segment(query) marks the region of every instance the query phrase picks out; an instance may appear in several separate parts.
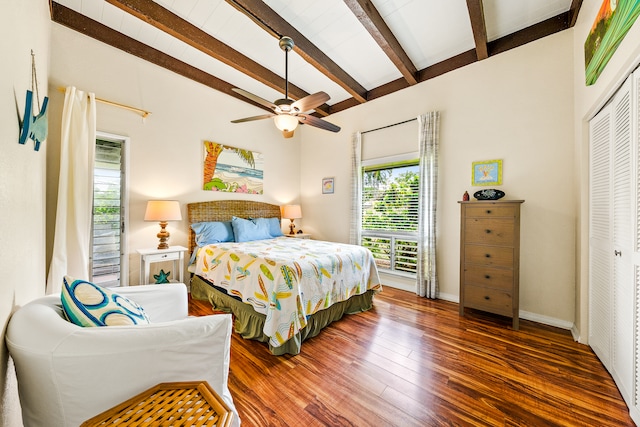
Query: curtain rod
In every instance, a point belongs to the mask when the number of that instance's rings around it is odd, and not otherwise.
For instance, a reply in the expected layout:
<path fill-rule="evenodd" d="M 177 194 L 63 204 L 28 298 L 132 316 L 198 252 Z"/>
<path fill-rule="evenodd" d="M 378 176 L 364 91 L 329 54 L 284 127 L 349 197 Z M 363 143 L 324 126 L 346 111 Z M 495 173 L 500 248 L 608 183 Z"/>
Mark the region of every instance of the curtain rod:
<path fill-rule="evenodd" d="M 377 128 L 365 131 L 362 131 L 361 134 L 363 134 L 380 130 L 384 129 L 403 124 L 413 121 L 417 120 L 417 118 L 413 118 L 404 121 Z"/>
<path fill-rule="evenodd" d="M 133 107 L 115 102 L 95 97 L 96 102 L 99 102 L 104 104 L 113 106 L 135 112 L 141 115 L 143 119 L 147 118 L 152 113 L 148 111 L 139 108 Z M 66 92 L 66 88 L 60 87 L 57 89 L 64 94 Z"/>

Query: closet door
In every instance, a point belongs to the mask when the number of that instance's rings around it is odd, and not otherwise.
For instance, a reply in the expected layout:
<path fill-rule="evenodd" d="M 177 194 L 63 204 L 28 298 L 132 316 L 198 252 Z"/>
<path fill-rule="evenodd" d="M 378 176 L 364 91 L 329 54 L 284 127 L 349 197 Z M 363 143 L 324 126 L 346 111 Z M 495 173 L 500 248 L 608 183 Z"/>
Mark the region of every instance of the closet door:
<path fill-rule="evenodd" d="M 605 366 L 609 367 L 611 356 L 612 295 L 611 236 L 611 173 L 612 169 L 611 152 L 612 131 L 611 118 L 611 104 L 602 109 L 590 122 L 590 173 L 589 256 L 589 344 Z"/>
<path fill-rule="evenodd" d="M 589 277 L 590 283 L 589 342 L 594 351 L 611 374 L 635 421 L 640 420 L 639 392 L 640 352 L 640 303 L 640 155 L 638 147 L 640 139 L 640 72 L 635 72 L 616 93 L 609 104 L 590 121 L 590 230 Z"/>
<path fill-rule="evenodd" d="M 632 76 L 632 116 L 634 121 L 632 124 L 632 148 L 633 167 L 632 170 L 634 183 L 633 188 L 633 254 L 632 258 L 633 278 L 633 290 L 634 294 L 633 301 L 632 325 L 634 345 L 633 362 L 634 367 L 633 378 L 633 404 L 630 405 L 632 418 L 638 425 L 640 418 L 640 308 L 640 147 L 640 71 L 636 71 Z"/>
<path fill-rule="evenodd" d="M 612 355 L 610 370 L 613 377 L 627 403 L 631 406 L 634 382 L 634 286 L 633 263 L 634 241 L 633 236 L 635 209 L 635 183 L 632 174 L 632 115 L 631 92 L 632 80 L 630 76 L 614 97 L 612 107 L 613 143 L 613 189 L 612 196 L 613 218 L 613 300 Z"/>

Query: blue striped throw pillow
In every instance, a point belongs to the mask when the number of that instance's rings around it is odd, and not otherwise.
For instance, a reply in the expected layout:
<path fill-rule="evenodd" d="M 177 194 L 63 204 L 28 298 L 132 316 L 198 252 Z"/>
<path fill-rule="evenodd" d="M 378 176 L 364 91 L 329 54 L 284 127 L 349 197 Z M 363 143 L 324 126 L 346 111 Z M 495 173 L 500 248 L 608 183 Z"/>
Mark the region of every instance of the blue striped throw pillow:
<path fill-rule="evenodd" d="M 61 299 L 64 312 L 68 320 L 79 326 L 111 326 L 147 324 L 151 322 L 142 308 L 135 302 L 106 288 L 101 287 L 90 282 L 65 276 L 63 280 L 63 286 L 61 294 Z"/>

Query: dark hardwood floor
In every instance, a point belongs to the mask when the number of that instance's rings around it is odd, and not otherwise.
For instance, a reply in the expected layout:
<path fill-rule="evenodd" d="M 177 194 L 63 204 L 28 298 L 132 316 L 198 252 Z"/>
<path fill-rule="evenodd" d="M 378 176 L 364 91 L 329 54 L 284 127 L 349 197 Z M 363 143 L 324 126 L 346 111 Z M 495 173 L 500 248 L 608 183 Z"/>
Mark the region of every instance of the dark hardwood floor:
<path fill-rule="evenodd" d="M 387 287 L 376 297 L 374 309 L 368 312 L 348 316 L 326 328 L 320 335 L 305 342 L 300 355 L 276 357 L 270 354 L 265 344 L 244 340 L 234 333 L 232 340 L 229 387 L 244 426 L 568 426 L 633 426 L 627 408 L 610 376 L 589 347 L 575 342 L 567 331 L 522 320 L 519 331 L 512 331 L 510 319 L 468 310 L 466 317 L 458 317 L 458 304 L 421 298 L 412 293 Z M 209 303 L 191 300 L 190 311 L 197 316 L 212 313 Z"/>

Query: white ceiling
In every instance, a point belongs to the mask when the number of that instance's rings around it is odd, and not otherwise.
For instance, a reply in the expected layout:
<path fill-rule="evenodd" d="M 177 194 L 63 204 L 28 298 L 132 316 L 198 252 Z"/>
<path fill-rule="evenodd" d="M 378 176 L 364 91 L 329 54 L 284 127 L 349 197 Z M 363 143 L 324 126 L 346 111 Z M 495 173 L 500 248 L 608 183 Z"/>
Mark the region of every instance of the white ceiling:
<path fill-rule="evenodd" d="M 401 74 L 343 0 L 264 0 L 265 3 L 320 49 L 368 91 L 400 78 Z M 466 0 L 372 0 L 374 5 L 404 49 L 416 68 L 420 70 L 475 48 L 475 44 Z M 283 94 L 253 79 L 103 0 L 54 0 L 56 2 L 126 35 L 223 80 L 268 100 L 280 99 Z M 158 0 L 157 3 L 284 78 L 284 54 L 278 45 L 278 40 L 224 0 Z M 572 0 L 483 0 L 487 40 L 490 42 L 568 11 L 572 5 Z M 289 56 L 289 81 L 309 93 L 324 91 L 330 95 L 329 106 L 352 97 L 349 93 L 311 65 L 294 51 Z"/>

